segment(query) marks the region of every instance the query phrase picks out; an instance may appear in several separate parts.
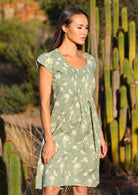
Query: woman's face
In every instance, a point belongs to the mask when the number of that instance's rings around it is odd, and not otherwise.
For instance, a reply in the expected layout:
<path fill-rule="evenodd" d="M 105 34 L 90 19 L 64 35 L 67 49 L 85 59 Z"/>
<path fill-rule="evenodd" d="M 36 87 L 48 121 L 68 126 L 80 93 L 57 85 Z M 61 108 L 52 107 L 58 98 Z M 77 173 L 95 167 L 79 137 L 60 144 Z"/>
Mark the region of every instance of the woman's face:
<path fill-rule="evenodd" d="M 86 16 L 82 14 L 76 14 L 72 16 L 72 21 L 69 26 L 63 25 L 63 30 L 65 33 L 65 38 L 66 38 L 72 42 L 74 42 L 76 44 L 83 45 L 87 36 L 88 32 L 88 21 Z"/>

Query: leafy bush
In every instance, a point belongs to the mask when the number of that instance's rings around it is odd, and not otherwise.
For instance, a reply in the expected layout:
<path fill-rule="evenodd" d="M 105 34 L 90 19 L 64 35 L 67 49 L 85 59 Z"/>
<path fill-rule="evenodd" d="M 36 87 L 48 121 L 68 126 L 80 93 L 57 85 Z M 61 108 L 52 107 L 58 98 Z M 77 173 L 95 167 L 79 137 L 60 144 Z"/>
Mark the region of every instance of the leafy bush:
<path fill-rule="evenodd" d="M 7 20 L 7 21 L 1 24 L 0 25 L 0 61 L 8 63 L 17 68 L 18 68 L 21 73 L 21 83 L 25 83 L 20 87 L 17 86 L 19 85 L 15 85 L 11 88 L 7 87 L 9 86 L 4 87 L 5 89 L 5 97 L 2 98 L 2 102 L 3 106 L 2 111 L 6 113 L 9 112 L 11 113 L 24 111 L 28 103 L 30 103 L 30 95 L 32 99 L 33 97 L 33 102 L 36 106 L 37 105 L 39 104 L 39 100 L 38 79 L 38 72 L 35 63 L 36 58 L 43 52 L 46 51 L 46 47 L 42 42 L 42 41 L 46 26 L 38 21 L 37 20 L 33 20 L 24 22 L 22 22 L 18 20 Z M 26 85 L 26 82 L 27 84 L 28 82 L 27 89 L 30 85 L 29 91 L 30 89 L 30 93 L 28 90 L 24 93 L 23 94 L 23 90 Z M 22 99 L 23 101 L 20 100 Z"/>
<path fill-rule="evenodd" d="M 25 83 L 20 86 L 20 87 L 17 85 L 13 85 L 11 88 L 7 86 L 4 89 L 4 96 L 0 98 L 0 101 L 2 105 L 2 109 L 1 107 L 2 112 L 7 113 L 11 113 L 11 114 L 25 111 L 28 104 L 33 102 L 34 97 L 33 88 L 32 90 L 32 85 L 29 83 Z"/>

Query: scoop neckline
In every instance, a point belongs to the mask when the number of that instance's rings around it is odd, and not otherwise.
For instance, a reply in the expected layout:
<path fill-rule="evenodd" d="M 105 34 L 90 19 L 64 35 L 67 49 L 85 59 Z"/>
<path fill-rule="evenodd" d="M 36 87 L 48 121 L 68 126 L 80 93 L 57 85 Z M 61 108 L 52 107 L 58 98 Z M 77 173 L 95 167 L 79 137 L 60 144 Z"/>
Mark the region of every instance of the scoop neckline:
<path fill-rule="evenodd" d="M 56 50 L 60 55 L 66 64 L 67 64 L 71 67 L 77 69 L 82 69 L 87 67 L 87 61 L 86 52 L 83 52 L 85 56 L 86 60 L 86 62 L 85 66 L 79 67 L 71 66 L 73 65 L 69 64 L 63 55 L 57 47 Z"/>

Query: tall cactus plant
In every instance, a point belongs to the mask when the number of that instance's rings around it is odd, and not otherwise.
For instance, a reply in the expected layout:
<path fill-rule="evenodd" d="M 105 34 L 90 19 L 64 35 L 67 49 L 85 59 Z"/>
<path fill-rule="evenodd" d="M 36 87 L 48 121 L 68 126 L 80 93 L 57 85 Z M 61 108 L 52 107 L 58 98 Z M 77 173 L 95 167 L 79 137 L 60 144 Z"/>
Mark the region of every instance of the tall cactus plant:
<path fill-rule="evenodd" d="M 105 43 L 105 65 L 110 67 L 111 65 L 111 61 L 110 57 L 111 51 L 111 15 L 110 0 L 105 0 L 105 14 L 106 24 L 106 28 Z"/>
<path fill-rule="evenodd" d="M 125 135 L 126 125 L 126 121 L 124 120 L 126 120 L 124 115 L 122 113 L 119 118 L 119 151 L 120 163 L 124 164 L 125 162 L 125 148 L 123 140 Z"/>
<path fill-rule="evenodd" d="M 112 156 L 113 160 L 118 167 L 119 167 L 119 154 L 118 139 L 118 124 L 116 120 L 112 121 L 110 124 L 110 128 L 111 142 L 111 146 Z"/>
<path fill-rule="evenodd" d="M 128 170 L 130 169 L 131 159 L 131 144 L 127 144 L 129 145 L 126 145 L 125 150 L 125 169 Z"/>
<path fill-rule="evenodd" d="M 136 29 L 135 22 L 131 21 L 128 25 L 127 7 L 123 7 L 121 10 L 121 28 L 120 28 L 118 20 L 120 14 L 119 11 L 119 0 L 113 0 L 113 11 L 111 15 L 111 0 L 104 0 L 105 10 L 105 36 L 101 41 L 101 53 L 103 68 L 103 76 L 100 82 L 104 79 L 105 99 L 105 105 L 106 112 L 102 111 L 102 119 L 104 123 L 104 130 L 107 140 L 111 146 L 114 144 L 113 135 L 113 131 L 111 129 L 117 129 L 118 134 L 119 138 L 116 144 L 118 148 L 117 150 L 119 154 L 117 162 L 112 155 L 113 159 L 117 166 L 121 163 L 128 170 L 132 167 L 131 161 L 134 163 L 133 166 L 136 167 L 135 160 L 138 152 L 135 147 L 138 147 L 138 136 L 133 129 L 138 129 L 138 121 L 136 124 L 136 118 L 138 115 L 138 59 L 136 56 Z M 91 4 L 93 8 L 91 11 L 93 10 L 93 17 L 91 14 L 91 21 L 95 21 L 95 1 L 91 0 Z M 110 127 L 111 141 L 109 137 L 109 127 Z M 114 150 L 112 146 L 111 148 L 112 154 L 114 154 Z M 97 47 L 94 46 L 95 41 L 93 45 L 97 53 Z M 101 108 L 105 107 L 102 105 L 103 101 L 101 104 Z M 113 25 L 112 27 L 111 21 L 113 21 Z M 93 41 L 91 39 L 91 47 Z M 111 33 L 113 27 L 113 34 Z M 96 23 L 90 23 L 94 25 Z M 95 31 L 96 32 L 95 25 L 94 27 Z M 101 94 L 102 90 L 99 90 Z M 95 38 L 96 41 L 96 35 Z"/>
<path fill-rule="evenodd" d="M 136 96 L 136 102 L 138 105 L 138 58 L 135 58 L 134 61 L 134 72 L 135 84 L 135 88 L 136 92 L 135 90 Z"/>
<path fill-rule="evenodd" d="M 132 110 L 132 161 L 134 161 L 135 156 L 136 156 L 138 151 L 137 136 L 137 118 L 138 118 L 136 110 L 134 110 L 136 109 Z"/>
<path fill-rule="evenodd" d="M 133 21 L 130 22 L 129 33 L 129 64 L 131 70 L 132 68 L 134 58 L 135 60 L 136 54 L 136 31 L 135 22 Z"/>
<path fill-rule="evenodd" d="M 119 47 L 120 61 L 120 65 L 121 75 L 123 72 L 123 68 L 124 54 L 124 36 L 123 32 L 120 32 L 119 35 Z"/>
<path fill-rule="evenodd" d="M 112 104 L 112 92 L 110 87 L 107 87 L 106 90 L 106 115 L 107 123 L 109 123 L 113 121 L 113 117 Z"/>
<path fill-rule="evenodd" d="M 114 48 L 113 51 L 113 81 L 112 86 L 113 102 L 113 117 L 116 118 L 118 114 L 117 105 L 117 101 L 119 93 L 120 81 L 119 66 L 119 55 L 118 48 Z"/>
<path fill-rule="evenodd" d="M 15 153 L 17 152 L 12 152 L 10 153 L 9 166 L 9 195 L 21 195 L 21 167 L 20 160 L 17 154 Z"/>
<path fill-rule="evenodd" d="M 124 79 L 128 77 L 130 75 L 129 62 L 127 58 L 125 58 L 123 62 L 123 75 Z"/>
<path fill-rule="evenodd" d="M 126 34 L 127 31 L 128 33 L 128 22 L 127 13 L 127 9 L 128 8 L 124 7 L 121 9 L 122 23 L 122 28 Z"/>
<path fill-rule="evenodd" d="M 95 0 L 90 0 L 90 30 L 91 38 L 90 36 L 91 48 L 91 53 L 95 58 L 97 66 L 95 73 L 95 77 L 97 85 L 96 84 L 95 93 L 95 98 L 94 96 L 96 106 L 98 109 L 98 104 L 99 104 L 98 100 L 99 96 L 99 67 L 98 52 L 98 46 L 96 32 L 96 4 Z"/>
<path fill-rule="evenodd" d="M 99 27 L 100 29 L 99 20 L 99 9 L 100 8 L 96 7 L 96 31 L 97 39 L 97 43 L 99 43 Z"/>
<path fill-rule="evenodd" d="M 113 0 L 113 36 L 116 37 L 117 35 L 119 24 L 119 4 L 118 0 Z"/>
<path fill-rule="evenodd" d="M 9 171 L 9 156 L 12 151 L 14 151 L 14 147 L 11 141 L 12 140 L 6 140 L 5 144 L 4 145 L 4 161 L 6 165 L 7 170 L 7 174 Z"/>

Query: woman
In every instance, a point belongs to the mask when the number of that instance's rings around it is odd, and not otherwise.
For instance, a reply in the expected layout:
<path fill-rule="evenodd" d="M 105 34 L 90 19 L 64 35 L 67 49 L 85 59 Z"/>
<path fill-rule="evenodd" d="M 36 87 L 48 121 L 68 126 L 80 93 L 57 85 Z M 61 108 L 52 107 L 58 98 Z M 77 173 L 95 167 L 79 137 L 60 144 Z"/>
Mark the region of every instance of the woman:
<path fill-rule="evenodd" d="M 57 195 L 61 186 L 73 186 L 73 191 L 75 195 L 87 195 L 87 187 L 94 187 L 98 185 L 99 181 L 99 158 L 104 158 L 107 151 L 107 147 L 102 133 L 94 104 L 93 93 L 95 85 L 94 72 L 96 66 L 94 58 L 90 55 L 81 51 L 80 48 L 84 43 L 88 33 L 88 24 L 87 15 L 81 10 L 75 7 L 69 7 L 62 11 L 58 22 L 58 26 L 54 36 L 52 46 L 50 52 L 41 54 L 37 59 L 37 63 L 39 67 L 39 82 L 41 105 L 40 111 L 44 133 L 44 137 L 39 158 L 36 179 L 36 188 L 41 189 L 43 188 L 43 195 Z M 50 105 L 51 87 L 54 95 L 54 103 L 50 116 Z"/>

